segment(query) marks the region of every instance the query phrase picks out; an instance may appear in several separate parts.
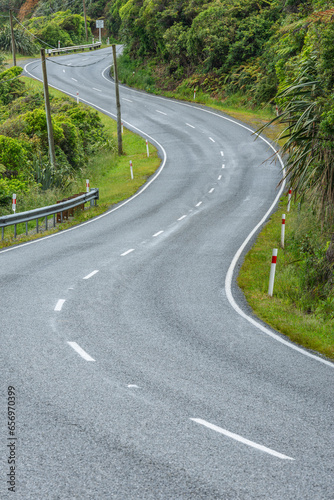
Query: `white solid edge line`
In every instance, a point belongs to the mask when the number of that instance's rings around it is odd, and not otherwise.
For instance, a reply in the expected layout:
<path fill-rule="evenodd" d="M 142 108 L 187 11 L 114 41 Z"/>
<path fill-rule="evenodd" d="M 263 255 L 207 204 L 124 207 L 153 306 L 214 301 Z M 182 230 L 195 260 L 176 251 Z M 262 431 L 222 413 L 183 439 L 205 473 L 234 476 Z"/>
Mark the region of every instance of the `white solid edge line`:
<path fill-rule="evenodd" d="M 95 361 L 95 359 L 94 359 L 89 355 L 75 342 L 70 342 L 68 341 L 67 343 L 84 359 L 87 361 Z"/>
<path fill-rule="evenodd" d="M 250 239 L 273 209 L 282 193 L 286 183 L 284 179 L 280 190 L 273 203 L 265 215 L 243 243 L 235 255 L 228 270 L 225 281 L 225 289 L 227 297 L 231 305 L 237 313 L 263 332 L 279 342 L 304 355 L 320 362 L 330 367 L 334 368 L 334 363 L 328 361 L 310 353 L 275 334 L 242 311 L 235 301 L 231 291 L 231 284 L 234 270 L 243 250 Z M 76 229 L 108 215 L 114 211 L 117 210 L 141 194 L 160 174 L 166 164 L 167 156 L 165 150 L 159 142 L 147 134 L 128 122 L 124 123 L 151 139 L 160 147 L 163 152 L 164 158 L 159 170 L 143 188 L 134 195 L 113 209 L 103 214 L 80 225 L 46 237 L 22 244 L 16 247 L 9 248 L 0 252 L 0 254 L 20 248 L 24 246 L 40 242 Z M 178 105 L 195 109 L 213 115 L 247 130 L 254 134 L 254 130 L 247 126 L 232 119 L 205 108 L 200 107 L 194 104 L 189 104 L 181 102 L 175 100 L 174 102 Z M 280 156 L 270 142 L 260 135 L 256 136 L 265 142 L 276 154 L 282 166 L 283 171 L 285 172 L 284 164 Z M 93 104 L 86 100 L 82 99 L 80 100 L 116 118 L 116 116 L 100 107 Z M 36 63 L 36 60 L 25 65 L 24 70 L 33 78 L 42 82 L 42 80 L 35 77 L 26 69 L 30 64 Z M 104 76 L 105 71 L 112 66 L 108 65 L 102 72 L 102 77 L 110 83 L 114 83 Z M 170 99 L 158 96 L 150 95 L 151 98 L 166 101 Z M 76 95 L 65 92 L 58 88 L 49 84 L 50 86 L 71 96 L 76 98 Z M 132 92 L 140 94 L 143 93 L 133 89 L 126 89 Z M 224 164 L 221 168 L 225 168 Z"/>
<path fill-rule="evenodd" d="M 274 456 L 281 459 L 290 460 L 296 460 L 293 458 L 285 455 L 269 448 L 249 440 L 237 434 L 231 432 L 208 422 L 202 419 L 196 418 L 191 418 L 189 419 L 208 428 L 242 443 Z"/>
<path fill-rule="evenodd" d="M 0 251 L 0 254 L 19 249 L 32 244 L 40 243 L 54 237 L 60 236 L 68 232 L 76 230 L 88 224 L 90 224 L 100 219 L 109 215 L 115 211 L 121 208 L 142 194 L 156 179 L 160 175 L 166 164 L 167 156 L 165 149 L 158 141 L 148 134 L 128 122 L 123 121 L 124 124 L 148 138 L 160 148 L 163 154 L 163 159 L 159 168 L 149 181 L 143 185 L 143 187 L 132 196 L 119 204 L 114 208 L 100 215 L 81 224 L 60 232 L 16 246 Z M 81 98 L 81 102 L 85 102 L 86 104 L 90 105 L 96 109 L 98 109 L 106 114 L 115 117 L 117 116 L 100 107 L 86 100 Z M 24 69 L 32 78 L 42 82 L 42 80 L 33 76 L 26 68 L 30 65 L 37 62 L 33 61 L 25 65 Z M 49 86 L 66 94 L 74 98 L 77 98 L 75 94 L 65 92 L 59 88 L 49 84 Z"/>
<path fill-rule="evenodd" d="M 54 311 L 61 311 L 63 304 L 65 303 L 66 299 L 59 299 L 54 309 Z"/>
<path fill-rule="evenodd" d="M 121 254 L 121 256 L 125 256 L 134 251 L 134 249 L 130 249 L 125 252 Z"/>
<path fill-rule="evenodd" d="M 153 235 L 152 237 L 156 237 L 163 233 L 165 231 L 162 230 L 154 234 Z"/>
<path fill-rule="evenodd" d="M 85 279 L 86 280 L 91 278 L 93 276 L 99 272 L 99 270 L 95 270 L 93 271 L 89 274 L 82 279 Z"/>

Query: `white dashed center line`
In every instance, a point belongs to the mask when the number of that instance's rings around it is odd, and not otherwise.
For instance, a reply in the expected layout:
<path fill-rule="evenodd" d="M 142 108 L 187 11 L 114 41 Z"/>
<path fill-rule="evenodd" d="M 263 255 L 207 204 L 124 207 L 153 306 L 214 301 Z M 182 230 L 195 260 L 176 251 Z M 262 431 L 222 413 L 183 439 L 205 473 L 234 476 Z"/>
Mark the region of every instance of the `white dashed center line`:
<path fill-rule="evenodd" d="M 220 152 L 222 157 L 223 155 L 224 157 L 224 152 L 223 151 Z"/>
<path fill-rule="evenodd" d="M 74 78 L 70 78 L 74 81 L 77 82 L 78 80 Z"/>
<path fill-rule="evenodd" d="M 199 207 L 202 203 L 202 201 L 199 202 L 194 206 Z"/>
<path fill-rule="evenodd" d="M 187 217 L 187 215 L 184 215 L 179 218 L 176 220 L 180 221 Z"/>
<path fill-rule="evenodd" d="M 93 88 L 93 90 L 100 92 L 102 92 L 102 90 L 101 89 Z"/>
<path fill-rule="evenodd" d="M 166 116 L 167 116 L 167 113 L 161 112 L 163 111 L 156 110 L 156 112 L 157 112 Z"/>
<path fill-rule="evenodd" d="M 219 175 L 218 178 L 218 180 L 221 180 L 222 176 L 223 175 Z"/>
<path fill-rule="evenodd" d="M 192 128 L 194 129 L 196 128 L 192 125 L 188 123 L 186 123 L 187 126 Z"/>
<path fill-rule="evenodd" d="M 210 140 L 214 143 L 215 143 L 215 140 L 211 137 L 209 137 Z"/>
<path fill-rule="evenodd" d="M 95 361 L 95 359 L 94 359 L 89 355 L 75 342 L 67 342 L 81 357 L 87 361 Z"/>
<path fill-rule="evenodd" d="M 211 194 L 214 190 L 216 188 L 211 188 L 209 192 Z"/>
<path fill-rule="evenodd" d="M 158 232 L 153 235 L 152 237 L 156 237 L 163 233 L 165 231 L 162 230 Z"/>
<path fill-rule="evenodd" d="M 59 299 L 54 309 L 54 311 L 61 311 L 63 304 L 65 303 L 66 299 Z"/>
<path fill-rule="evenodd" d="M 225 168 L 225 164 L 223 164 L 222 167 L 223 170 Z"/>
<path fill-rule="evenodd" d="M 134 249 L 130 249 L 125 252 L 121 254 L 121 256 L 125 256 L 134 251 Z"/>
<path fill-rule="evenodd" d="M 272 455 L 281 459 L 294 460 L 294 459 L 281 453 L 275 451 L 262 445 L 256 443 L 244 438 L 241 436 L 230 432 L 226 430 L 208 422 L 204 420 L 196 418 L 191 418 L 191 420 L 208 428 L 240 442 L 247 445 Z"/>
<path fill-rule="evenodd" d="M 122 100 L 129 102 L 131 102 L 132 104 L 133 101 L 129 99 L 125 98 L 122 98 Z"/>
<path fill-rule="evenodd" d="M 83 278 L 84 279 L 86 280 L 90 278 L 99 272 L 98 270 L 95 270 Z"/>

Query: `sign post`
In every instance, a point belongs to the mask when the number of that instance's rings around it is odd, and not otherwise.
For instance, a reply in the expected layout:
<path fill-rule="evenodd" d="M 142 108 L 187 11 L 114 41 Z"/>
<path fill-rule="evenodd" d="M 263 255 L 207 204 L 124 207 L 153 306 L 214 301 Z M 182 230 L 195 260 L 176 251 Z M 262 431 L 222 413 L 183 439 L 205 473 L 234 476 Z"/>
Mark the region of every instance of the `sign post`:
<path fill-rule="evenodd" d="M 104 27 L 104 20 L 98 19 L 100 20 L 96 20 L 96 28 L 100 29 L 99 30 L 99 40 L 101 43 L 101 29 L 105 28 Z"/>

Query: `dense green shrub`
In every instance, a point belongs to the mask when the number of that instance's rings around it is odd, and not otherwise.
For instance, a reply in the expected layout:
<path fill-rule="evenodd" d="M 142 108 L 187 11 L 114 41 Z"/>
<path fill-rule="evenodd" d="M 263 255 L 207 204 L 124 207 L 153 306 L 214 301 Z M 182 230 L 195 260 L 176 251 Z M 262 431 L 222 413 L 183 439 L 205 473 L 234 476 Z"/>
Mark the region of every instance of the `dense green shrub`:
<path fill-rule="evenodd" d="M 13 138 L 0 135 L 0 164 L 4 165 L 8 170 L 15 170 L 19 171 L 26 165 L 27 161 L 27 151 L 22 142 L 18 140 Z"/>

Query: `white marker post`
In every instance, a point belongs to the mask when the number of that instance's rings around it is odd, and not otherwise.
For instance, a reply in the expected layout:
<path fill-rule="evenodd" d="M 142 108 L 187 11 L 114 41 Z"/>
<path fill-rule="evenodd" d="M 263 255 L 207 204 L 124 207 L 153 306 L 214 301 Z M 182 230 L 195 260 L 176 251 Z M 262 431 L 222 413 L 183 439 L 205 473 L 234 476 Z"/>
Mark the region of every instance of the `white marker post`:
<path fill-rule="evenodd" d="M 110 44 L 109 37 L 107 39 L 107 45 L 109 45 Z"/>
<path fill-rule="evenodd" d="M 77 98 L 77 104 L 79 104 L 79 94 L 78 90 L 76 94 Z"/>
<path fill-rule="evenodd" d="M 269 296 L 273 296 L 273 292 L 275 275 L 276 266 L 278 249 L 273 249 L 272 258 L 271 268 L 270 272 L 269 283 L 268 294 Z"/>
<path fill-rule="evenodd" d="M 132 162 L 130 159 L 130 171 L 132 181 L 134 177 L 133 175 L 133 171 Z"/>
<path fill-rule="evenodd" d="M 194 95 L 193 99 L 195 102 L 196 98 L 196 90 L 194 90 Z"/>
<path fill-rule="evenodd" d="M 279 111 L 277 103 L 276 106 L 276 116 L 279 116 Z"/>
<path fill-rule="evenodd" d="M 282 214 L 282 218 L 281 235 L 281 247 L 284 249 L 285 230 L 285 214 Z"/>
<path fill-rule="evenodd" d="M 12 197 L 12 209 L 15 215 L 16 211 L 16 194 L 13 194 Z"/>
<path fill-rule="evenodd" d="M 92 37 L 92 44 L 94 44 L 94 37 Z"/>
<path fill-rule="evenodd" d="M 149 157 L 149 150 L 148 141 L 146 138 L 146 143 L 147 157 Z"/>
<path fill-rule="evenodd" d="M 58 49 L 60 49 L 60 40 L 58 40 Z"/>
<path fill-rule="evenodd" d="M 292 195 L 292 190 L 290 187 L 288 194 L 288 199 L 287 212 L 291 211 L 290 210 L 291 201 Z"/>
<path fill-rule="evenodd" d="M 86 179 L 86 192 L 89 193 L 90 191 L 89 179 Z"/>

